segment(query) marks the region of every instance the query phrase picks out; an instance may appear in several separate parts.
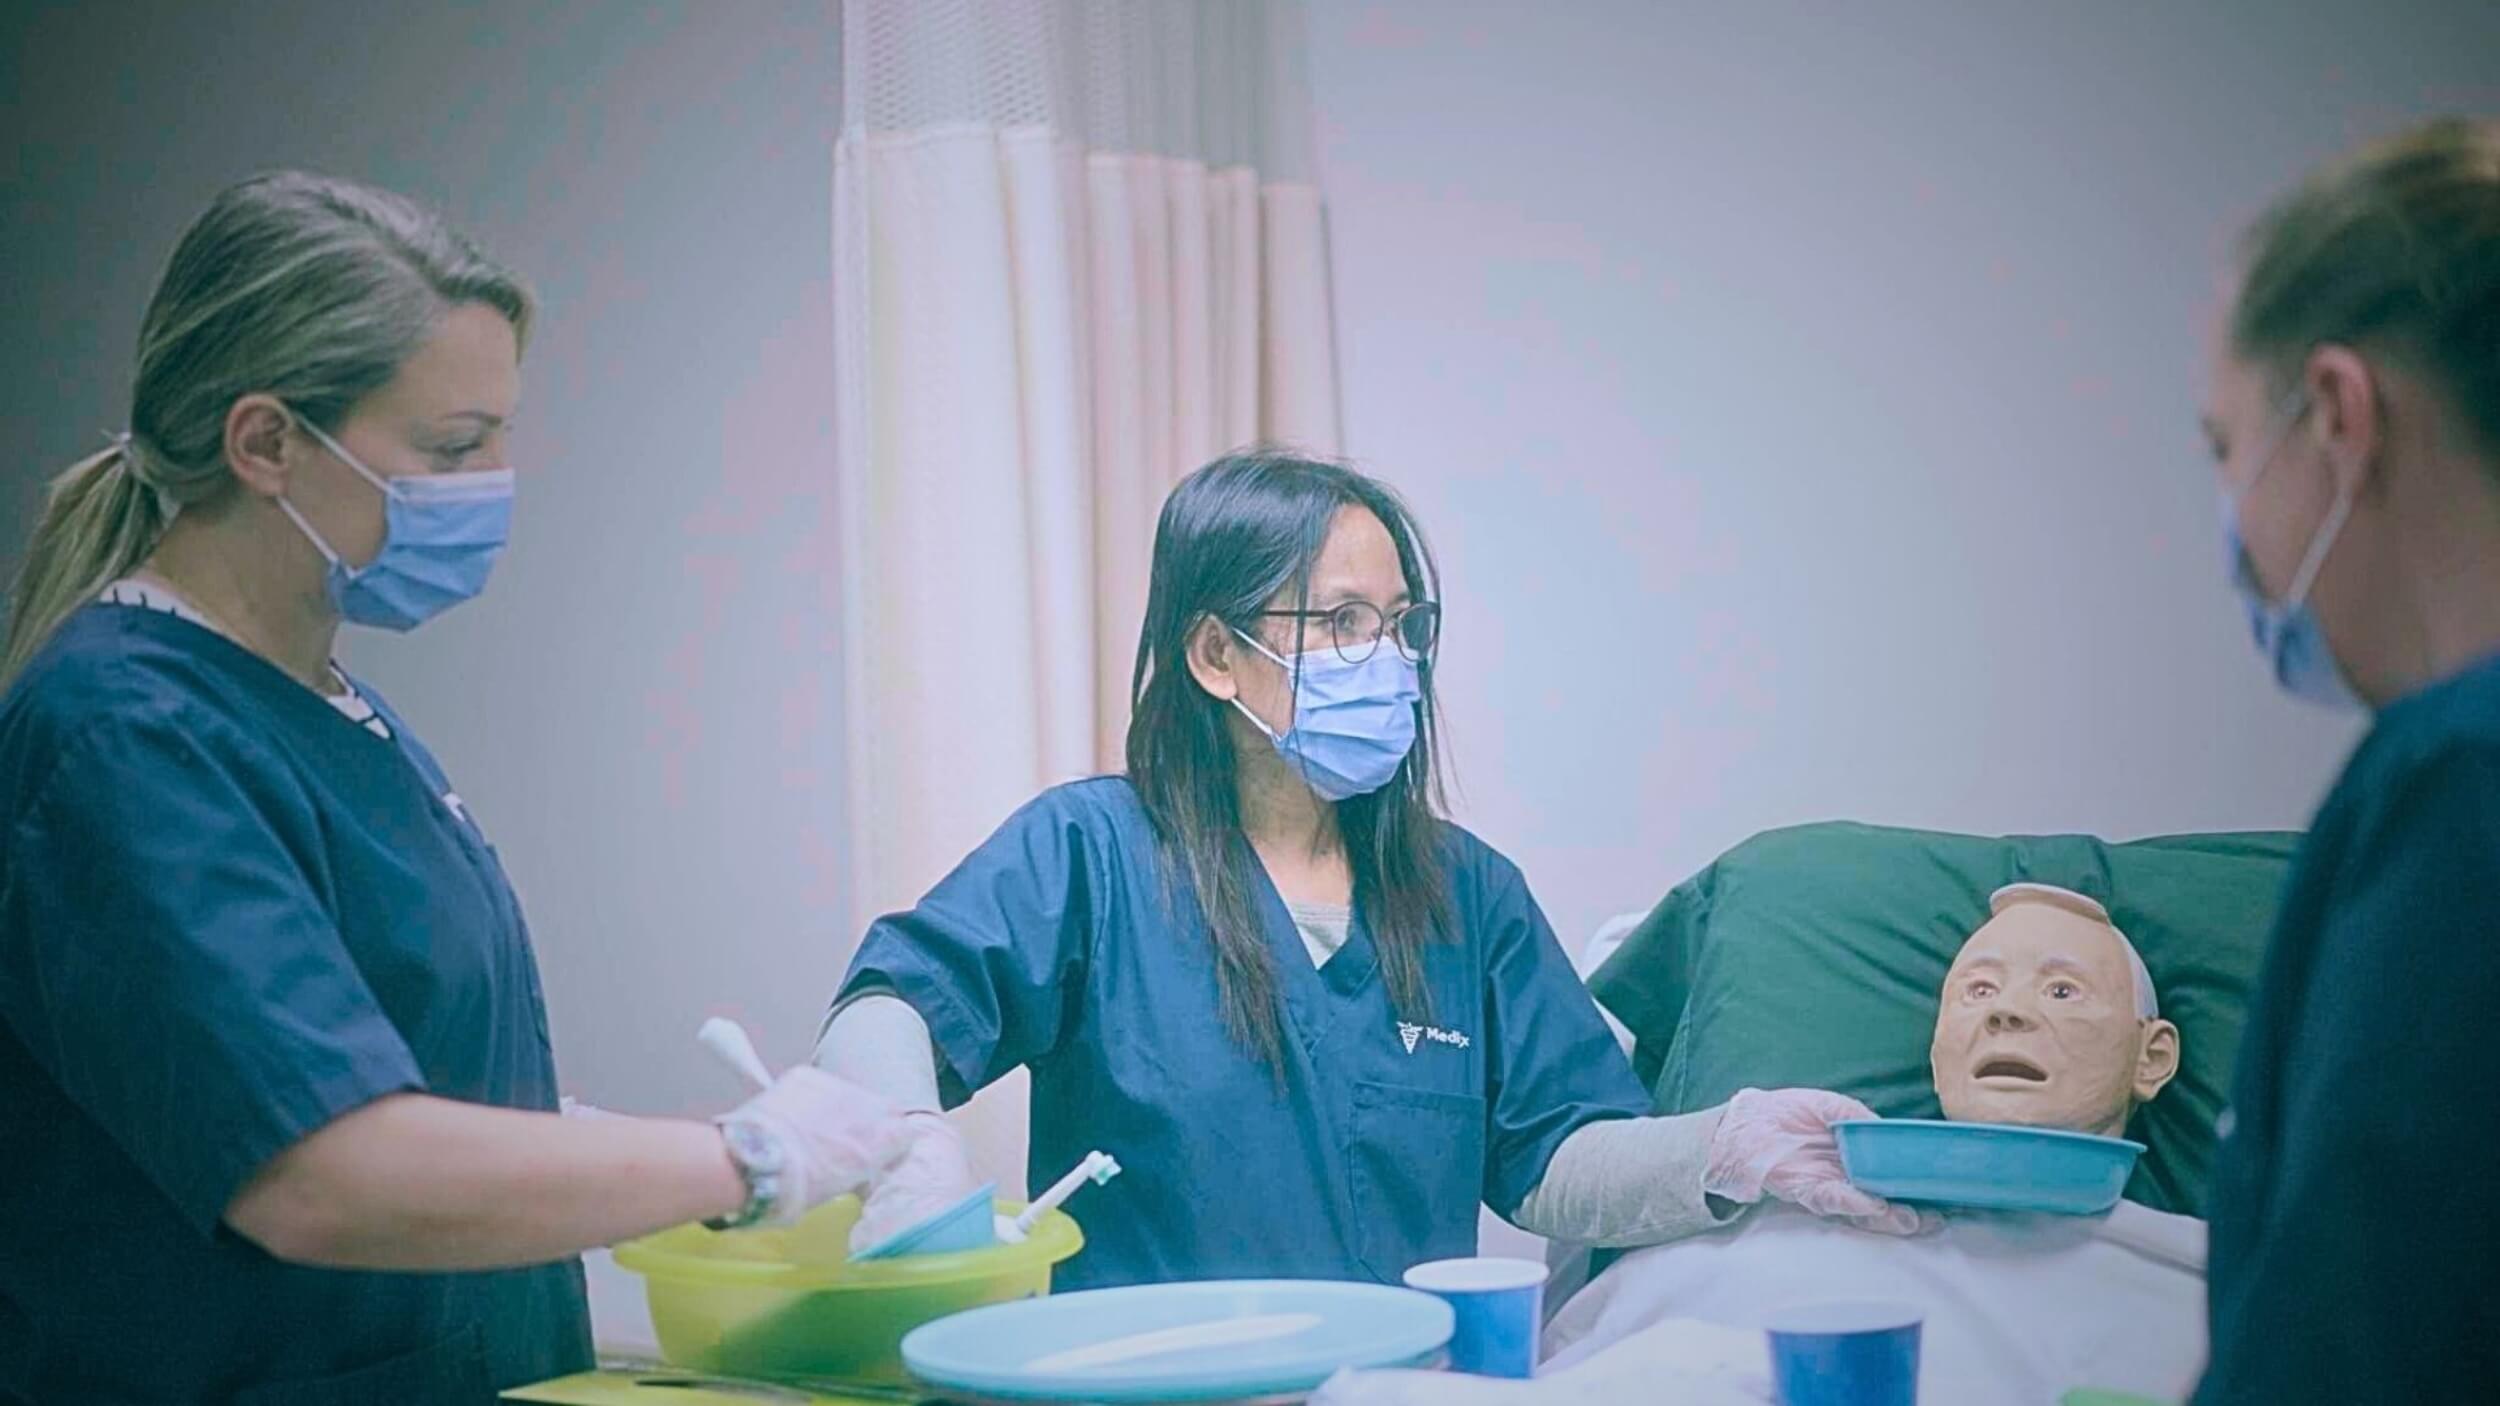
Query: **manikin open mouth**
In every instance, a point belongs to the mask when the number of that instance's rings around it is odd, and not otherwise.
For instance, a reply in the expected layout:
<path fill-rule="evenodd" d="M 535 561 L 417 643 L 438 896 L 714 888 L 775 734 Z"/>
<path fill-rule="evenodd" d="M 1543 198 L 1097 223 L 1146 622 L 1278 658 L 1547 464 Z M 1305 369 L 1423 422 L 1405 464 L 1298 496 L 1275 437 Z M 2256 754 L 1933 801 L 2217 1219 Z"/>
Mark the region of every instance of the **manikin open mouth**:
<path fill-rule="evenodd" d="M 2035 1083 L 2045 1083 L 2048 1078 L 2047 1072 L 2040 1066 L 2020 1056 L 2007 1054 L 1994 1054 L 1984 1058 L 1975 1069 L 1973 1077 L 1979 1080 L 2006 1078 Z"/>

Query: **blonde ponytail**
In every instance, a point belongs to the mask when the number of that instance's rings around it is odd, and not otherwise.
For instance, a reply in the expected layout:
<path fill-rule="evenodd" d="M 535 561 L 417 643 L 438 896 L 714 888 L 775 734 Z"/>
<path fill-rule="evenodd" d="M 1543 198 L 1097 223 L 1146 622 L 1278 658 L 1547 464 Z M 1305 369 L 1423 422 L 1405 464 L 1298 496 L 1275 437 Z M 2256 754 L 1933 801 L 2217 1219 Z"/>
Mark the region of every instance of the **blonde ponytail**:
<path fill-rule="evenodd" d="M 129 441 L 125 438 L 63 471 L 50 485 L 46 508 L 12 591 L 5 651 L 0 657 L 0 690 L 5 688 L 67 617 L 145 559 L 160 540 L 167 522 L 156 491 L 140 477 Z"/>

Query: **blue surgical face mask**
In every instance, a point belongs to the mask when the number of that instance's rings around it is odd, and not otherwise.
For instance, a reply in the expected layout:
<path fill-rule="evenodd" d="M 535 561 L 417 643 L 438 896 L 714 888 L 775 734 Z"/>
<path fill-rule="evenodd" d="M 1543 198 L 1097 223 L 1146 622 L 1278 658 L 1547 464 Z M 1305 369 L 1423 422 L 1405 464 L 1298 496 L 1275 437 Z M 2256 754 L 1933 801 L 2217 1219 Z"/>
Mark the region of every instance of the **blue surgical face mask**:
<path fill-rule="evenodd" d="M 328 434 L 299 415 L 298 422 L 340 460 L 384 495 L 385 522 L 382 546 L 371 563 L 361 568 L 349 567 L 292 503 L 281 497 L 278 504 L 327 561 L 325 588 L 331 607 L 347 622 L 403 632 L 482 592 L 496 560 L 508 541 L 515 490 L 514 474 L 510 469 L 383 479 Z"/>
<path fill-rule="evenodd" d="M 2339 709 L 2358 709 L 2364 706 L 2345 679 L 2308 600 L 2316 578 L 2353 508 L 2352 494 L 2339 487 L 2333 504 L 2306 552 L 2281 603 L 2269 602 L 2249 557 L 2240 528 L 2240 507 L 2280 454 L 2306 405 L 2303 397 L 2284 405 L 2280 422 L 2248 482 L 2235 491 L 2226 485 L 2221 494 L 2221 518 L 2230 579 L 2246 613 L 2254 643 L 2282 690 L 2304 700 Z"/>
<path fill-rule="evenodd" d="M 1418 668 L 1384 638 L 1362 663 L 1348 663 L 1331 649 L 1303 654 L 1298 668 L 1238 628 L 1234 632 L 1254 650 L 1283 667 L 1296 682 L 1294 721 L 1284 734 L 1275 733 L 1236 697 L 1231 700 L 1321 798 L 1333 803 L 1380 790 L 1392 780 L 1413 747 L 1417 730 L 1416 705 L 1421 697 Z"/>

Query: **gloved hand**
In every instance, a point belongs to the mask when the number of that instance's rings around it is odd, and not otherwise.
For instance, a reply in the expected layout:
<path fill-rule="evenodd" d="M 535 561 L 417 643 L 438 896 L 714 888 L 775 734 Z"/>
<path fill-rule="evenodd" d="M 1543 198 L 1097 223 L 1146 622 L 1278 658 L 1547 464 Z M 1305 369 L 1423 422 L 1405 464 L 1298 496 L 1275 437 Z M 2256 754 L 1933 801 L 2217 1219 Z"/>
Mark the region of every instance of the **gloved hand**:
<path fill-rule="evenodd" d="M 799 1065 L 719 1121 L 749 1121 L 773 1139 L 781 1151 L 780 1191 L 768 1224 L 791 1225 L 824 1201 L 859 1190 L 902 1158 L 910 1145 L 902 1113 L 890 1099 L 813 1067 Z"/>
<path fill-rule="evenodd" d="M 872 1246 L 959 1203 L 977 1187 L 960 1133 L 940 1112 L 921 1110 L 902 1115 L 907 1147 L 897 1162 L 873 1183 L 850 1239 L 855 1252 Z"/>
<path fill-rule="evenodd" d="M 1766 1193 L 1822 1216 L 1846 1220 L 1870 1231 L 1904 1236 L 1918 1233 L 1926 1224 L 1915 1208 L 1895 1205 L 1856 1188 L 1846 1177 L 1831 1123 L 1877 1116 L 1860 1102 L 1833 1092 L 1812 1089 L 1742 1090 L 1730 1101 L 1712 1141 L 1703 1188 L 1708 1193 L 1746 1204 L 1759 1201 Z"/>

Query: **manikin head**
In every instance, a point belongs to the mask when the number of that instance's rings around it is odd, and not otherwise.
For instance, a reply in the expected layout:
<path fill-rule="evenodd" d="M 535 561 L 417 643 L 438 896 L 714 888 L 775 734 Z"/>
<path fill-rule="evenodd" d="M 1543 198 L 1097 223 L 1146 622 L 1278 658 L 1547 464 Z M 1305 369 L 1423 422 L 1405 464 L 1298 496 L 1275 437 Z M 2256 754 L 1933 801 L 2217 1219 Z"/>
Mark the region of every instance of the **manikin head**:
<path fill-rule="evenodd" d="M 1947 976 L 1930 1054 L 1935 1085 L 1947 1119 L 2053 1128 L 2110 1136 L 2121 1136 L 2136 1105 L 2154 1098 L 2176 1074 L 2180 1059 L 2180 1032 L 2160 1016 L 2152 982 L 2140 958 L 2100 904 L 2084 895 L 2046 885 L 2018 883 L 1991 896 L 1992 917 L 1966 942 Z"/>

